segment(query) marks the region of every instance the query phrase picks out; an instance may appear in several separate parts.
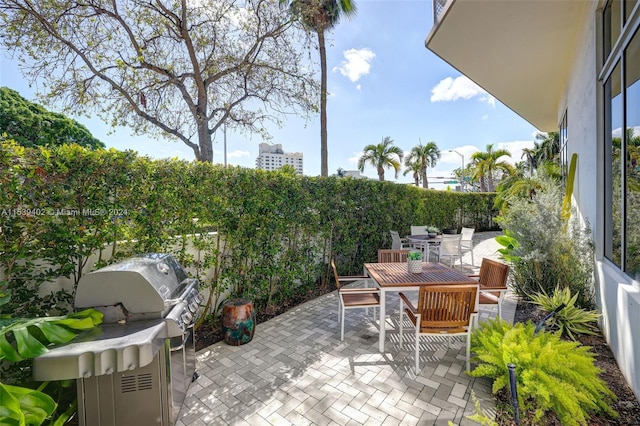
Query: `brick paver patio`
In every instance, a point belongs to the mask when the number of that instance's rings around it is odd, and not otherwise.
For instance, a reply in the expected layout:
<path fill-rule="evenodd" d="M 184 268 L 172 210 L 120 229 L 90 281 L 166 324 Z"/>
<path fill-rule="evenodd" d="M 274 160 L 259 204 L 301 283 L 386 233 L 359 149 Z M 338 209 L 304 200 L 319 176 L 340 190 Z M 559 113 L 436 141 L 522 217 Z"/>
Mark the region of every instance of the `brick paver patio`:
<path fill-rule="evenodd" d="M 200 376 L 191 386 L 179 416 L 177 426 L 235 425 L 447 425 L 450 420 L 457 425 L 476 424 L 465 417 L 475 411 L 471 395 L 472 390 L 484 409 L 494 413 L 495 405 L 488 380 L 472 378 L 465 373 L 464 340 L 453 339 L 451 348 L 447 350 L 446 340 L 421 339 L 420 372 L 415 376 L 412 336 L 406 336 L 404 348 L 398 348 L 398 296 L 387 295 L 387 343 L 383 354 L 377 350 L 378 332 L 371 316 L 363 310 L 347 311 L 344 342 L 340 341 L 337 293 L 333 292 L 299 306 L 284 314 L 257 326 L 253 341 L 235 348 L 220 342 L 198 352 L 196 369 Z M 471 267 L 469 253 L 464 256 L 466 272 L 478 272 L 482 257 L 497 258 L 495 234 L 486 232 L 474 235 L 476 267 Z M 504 318 L 512 321 L 515 310 L 515 299 L 509 296 L 503 307 Z M 496 316 L 497 308 L 480 309 L 480 320 Z"/>

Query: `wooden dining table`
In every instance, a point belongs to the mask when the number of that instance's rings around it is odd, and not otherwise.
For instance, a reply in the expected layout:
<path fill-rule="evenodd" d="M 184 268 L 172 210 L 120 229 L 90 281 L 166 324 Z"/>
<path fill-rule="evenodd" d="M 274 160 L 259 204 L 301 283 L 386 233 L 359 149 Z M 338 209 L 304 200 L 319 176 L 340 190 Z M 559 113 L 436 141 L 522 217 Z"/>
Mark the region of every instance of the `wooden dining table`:
<path fill-rule="evenodd" d="M 421 286 L 434 285 L 477 284 L 477 281 L 458 271 L 440 263 L 428 262 L 422 262 L 422 271 L 419 273 L 410 273 L 406 262 L 400 263 L 365 263 L 364 268 L 365 274 L 369 276 L 376 286 L 380 287 L 380 316 L 379 339 L 379 351 L 384 352 L 385 339 L 386 309 L 386 292 L 412 291 L 418 291 Z"/>

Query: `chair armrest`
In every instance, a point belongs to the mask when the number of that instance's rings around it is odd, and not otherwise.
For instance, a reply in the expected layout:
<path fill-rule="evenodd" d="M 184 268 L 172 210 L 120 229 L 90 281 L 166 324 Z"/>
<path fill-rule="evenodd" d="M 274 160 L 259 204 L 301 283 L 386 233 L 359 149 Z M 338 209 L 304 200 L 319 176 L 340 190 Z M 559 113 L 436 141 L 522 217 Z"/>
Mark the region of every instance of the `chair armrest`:
<path fill-rule="evenodd" d="M 368 276 L 363 275 L 361 276 L 338 276 L 338 279 L 341 281 L 348 281 L 367 280 L 371 278 Z"/>
<path fill-rule="evenodd" d="M 417 315 L 417 310 L 412 304 L 409 300 L 403 293 L 399 293 L 399 295 L 402 300 L 410 311 L 415 314 Z"/>
<path fill-rule="evenodd" d="M 467 275 L 468 277 L 473 278 L 478 278 L 481 276 L 478 274 L 470 274 L 472 275 Z"/>
<path fill-rule="evenodd" d="M 504 292 L 508 291 L 508 288 L 506 287 L 487 287 L 483 288 L 479 288 L 479 291 L 482 292 Z"/>
<path fill-rule="evenodd" d="M 380 292 L 378 288 L 372 288 L 341 288 L 339 292 L 342 293 L 378 293 Z"/>

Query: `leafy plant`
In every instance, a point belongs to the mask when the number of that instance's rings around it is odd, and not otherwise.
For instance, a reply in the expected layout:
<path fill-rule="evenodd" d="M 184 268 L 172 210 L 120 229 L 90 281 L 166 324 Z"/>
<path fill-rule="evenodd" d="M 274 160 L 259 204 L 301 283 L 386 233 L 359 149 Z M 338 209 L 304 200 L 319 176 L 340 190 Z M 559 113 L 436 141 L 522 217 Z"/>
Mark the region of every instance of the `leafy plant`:
<path fill-rule="evenodd" d="M 14 318 L 3 312 L 10 300 L 10 295 L 6 292 L 0 292 L 0 361 L 8 361 L 17 362 L 36 357 L 48 351 L 48 346 L 65 343 L 75 338 L 79 331 L 93 328 L 102 322 L 103 314 L 95 309 L 89 309 L 63 317 L 26 319 Z M 48 385 L 46 381 L 37 390 L 19 386 L 14 386 L 0 383 L 0 425 L 40 425 L 55 411 L 57 404 L 52 397 L 41 391 Z M 61 418 L 67 419 L 69 415 L 69 409 L 63 413 Z"/>
<path fill-rule="evenodd" d="M 422 255 L 420 252 L 414 251 L 410 251 L 408 254 L 408 259 L 411 260 L 420 260 L 422 259 Z"/>
<path fill-rule="evenodd" d="M 507 365 L 512 363 L 517 366 L 517 385 L 519 406 L 526 411 L 532 411 L 534 420 L 539 422 L 547 412 L 554 412 L 564 425 L 588 425 L 589 414 L 602 411 L 614 418 L 618 415 L 608 404 L 615 399 L 615 395 L 598 376 L 601 371 L 594 365 L 594 357 L 589 348 L 576 342 L 561 340 L 560 334 L 544 331 L 536 333 L 534 323 L 511 325 L 500 319 L 483 322 L 471 334 L 471 351 L 475 353 L 474 361 L 479 364 L 470 374 L 475 377 L 487 377 L 493 380 L 492 391 L 495 394 L 507 387 L 509 382 Z"/>
<path fill-rule="evenodd" d="M 576 294 L 572 296 L 570 288 L 556 288 L 551 295 L 543 292 L 536 294 L 531 297 L 532 302 L 540 306 L 544 311 L 548 313 L 552 312 L 562 305 L 565 306 L 546 322 L 547 327 L 558 330 L 562 335 L 566 335 L 574 341 L 576 334 L 587 334 L 594 335 L 598 333 L 596 322 L 600 314 L 596 311 L 579 308 L 575 306 L 578 295 Z"/>
<path fill-rule="evenodd" d="M 519 244 L 517 240 L 509 230 L 504 230 L 505 234 L 496 237 L 496 242 L 504 247 L 497 250 L 502 256 L 505 261 L 512 263 L 519 261 L 521 259 L 517 256 L 512 255 L 514 251 L 518 248 Z"/>
<path fill-rule="evenodd" d="M 0 424 L 21 426 L 30 425 L 39 425 L 43 423 L 47 417 L 51 415 L 56 407 L 55 401 L 48 395 L 40 391 L 17 386 L 5 385 L 0 382 Z"/>
<path fill-rule="evenodd" d="M 436 234 L 440 232 L 440 230 L 438 227 L 431 225 L 427 225 L 426 228 L 427 233 L 432 234 Z"/>
<path fill-rule="evenodd" d="M 530 198 L 512 200 L 509 209 L 496 219 L 506 231 L 505 236 L 497 239 L 505 247 L 500 251 L 511 266 L 512 287 L 519 296 L 528 301 L 531 295 L 541 292 L 551 293 L 557 287 L 570 288 L 572 294 L 577 294 L 576 306 L 589 309 L 593 304 L 593 245 L 591 241 L 591 232 L 588 221 L 582 224 L 577 220 L 566 221 L 562 214 L 563 191 L 557 182 L 550 178 L 540 181 L 543 188 Z"/>

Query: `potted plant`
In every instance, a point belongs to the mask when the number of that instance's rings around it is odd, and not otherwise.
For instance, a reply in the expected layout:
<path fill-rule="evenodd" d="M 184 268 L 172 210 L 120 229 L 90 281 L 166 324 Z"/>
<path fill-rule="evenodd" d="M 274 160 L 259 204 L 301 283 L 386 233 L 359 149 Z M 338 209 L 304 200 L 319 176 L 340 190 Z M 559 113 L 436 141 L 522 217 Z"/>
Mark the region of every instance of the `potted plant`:
<path fill-rule="evenodd" d="M 430 225 L 426 227 L 426 230 L 430 238 L 435 238 L 440 231 L 436 226 Z"/>
<path fill-rule="evenodd" d="M 422 272 L 422 253 L 418 251 L 410 251 L 408 254 L 408 271 L 411 273 L 418 273 Z"/>

